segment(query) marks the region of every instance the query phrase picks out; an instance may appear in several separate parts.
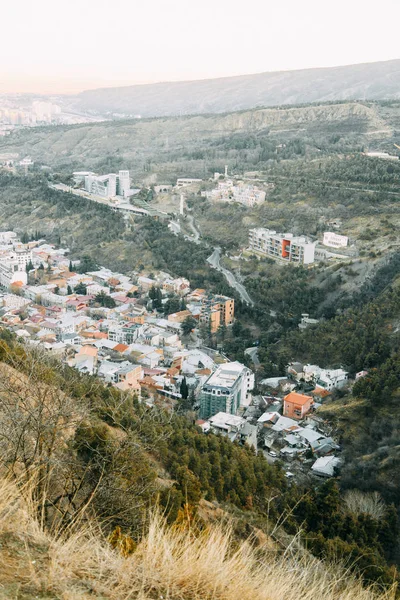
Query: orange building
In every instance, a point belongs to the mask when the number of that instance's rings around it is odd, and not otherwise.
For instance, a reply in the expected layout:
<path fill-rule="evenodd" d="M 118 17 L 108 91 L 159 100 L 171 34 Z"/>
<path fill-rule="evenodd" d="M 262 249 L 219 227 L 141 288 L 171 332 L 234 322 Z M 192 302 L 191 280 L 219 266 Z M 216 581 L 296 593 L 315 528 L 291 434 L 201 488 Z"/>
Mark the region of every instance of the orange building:
<path fill-rule="evenodd" d="M 234 300 L 228 297 L 217 295 L 214 296 L 209 296 L 203 299 L 202 304 L 201 313 L 199 318 L 200 322 L 209 324 L 211 333 L 215 333 L 221 325 L 231 325 L 234 320 Z"/>
<path fill-rule="evenodd" d="M 310 410 L 314 402 L 313 398 L 310 396 L 304 395 L 293 391 L 284 397 L 284 405 L 283 416 L 299 420 L 303 418 Z"/>

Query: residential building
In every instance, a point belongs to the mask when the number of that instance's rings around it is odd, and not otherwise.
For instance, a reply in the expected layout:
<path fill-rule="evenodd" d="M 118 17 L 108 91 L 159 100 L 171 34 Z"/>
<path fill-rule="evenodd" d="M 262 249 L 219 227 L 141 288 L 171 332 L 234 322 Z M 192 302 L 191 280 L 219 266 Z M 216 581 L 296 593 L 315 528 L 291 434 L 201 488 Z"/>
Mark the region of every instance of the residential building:
<path fill-rule="evenodd" d="M 201 305 L 199 317 L 199 322 L 208 324 L 212 333 L 216 332 L 220 326 L 225 325 L 223 326 L 231 325 L 234 321 L 234 299 L 220 295 L 208 295 L 204 294 L 201 301 Z"/>
<path fill-rule="evenodd" d="M 247 394 L 254 388 L 254 375 L 251 370 L 238 362 L 230 362 L 222 365 L 208 378 L 202 387 L 200 395 L 200 418 L 207 419 L 219 412 L 223 412 L 235 415 L 241 405 L 246 404 Z"/>
<path fill-rule="evenodd" d="M 305 395 L 292 391 L 288 395 L 284 397 L 284 405 L 283 416 L 294 419 L 299 420 L 303 419 L 310 410 L 314 402 L 313 397 Z"/>
<path fill-rule="evenodd" d="M 98 372 L 99 377 L 103 377 L 106 382 L 117 384 L 125 381 L 132 382 L 137 381 L 143 377 L 143 368 L 139 365 L 132 364 L 128 361 L 119 362 L 103 361 L 99 367 Z"/>
<path fill-rule="evenodd" d="M 12 285 L 27 285 L 27 274 L 25 270 L 22 270 L 16 261 L 5 261 L 0 263 L 0 286 L 7 288 Z"/>
<path fill-rule="evenodd" d="M 324 477 L 331 477 L 335 475 L 335 470 L 340 467 L 341 463 L 342 462 L 340 458 L 333 456 L 325 456 L 317 459 L 311 468 L 313 472 L 317 475 Z"/>
<path fill-rule="evenodd" d="M 288 367 L 288 374 L 298 381 L 305 381 L 319 386 L 329 391 L 336 389 L 340 389 L 348 384 L 348 373 L 342 369 L 325 369 L 321 368 L 317 365 L 308 364 L 303 366 L 301 363 L 291 363 Z"/>
<path fill-rule="evenodd" d="M 291 233 L 277 233 L 276 231 L 263 228 L 256 228 L 249 231 L 249 249 L 259 255 L 265 256 L 285 262 L 289 262 L 297 264 L 312 264 L 315 259 L 315 249 L 316 243 L 304 236 L 295 236 Z"/>

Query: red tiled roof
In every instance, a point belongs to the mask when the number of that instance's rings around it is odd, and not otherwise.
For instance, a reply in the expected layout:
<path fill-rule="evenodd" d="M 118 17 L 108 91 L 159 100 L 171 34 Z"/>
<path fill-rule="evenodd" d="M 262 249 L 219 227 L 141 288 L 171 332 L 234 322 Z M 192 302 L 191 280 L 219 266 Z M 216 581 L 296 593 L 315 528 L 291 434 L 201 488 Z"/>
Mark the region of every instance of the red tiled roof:
<path fill-rule="evenodd" d="M 283 401 L 295 404 L 301 406 L 307 404 L 310 400 L 313 401 L 313 398 L 310 396 L 304 395 L 296 392 L 292 392 L 285 396 Z"/>

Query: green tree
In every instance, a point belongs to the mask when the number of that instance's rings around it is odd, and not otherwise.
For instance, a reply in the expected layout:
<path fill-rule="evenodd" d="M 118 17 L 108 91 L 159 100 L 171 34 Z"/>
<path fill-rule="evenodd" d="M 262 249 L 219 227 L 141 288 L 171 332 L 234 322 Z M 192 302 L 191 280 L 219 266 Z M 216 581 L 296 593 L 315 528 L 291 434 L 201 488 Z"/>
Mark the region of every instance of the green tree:
<path fill-rule="evenodd" d="M 196 327 L 197 323 L 197 321 L 190 315 L 188 315 L 181 324 L 182 332 L 185 335 L 189 335 L 192 330 Z"/>
<path fill-rule="evenodd" d="M 81 282 L 74 288 L 75 293 L 81 295 L 86 295 L 87 291 L 87 287 Z"/>
<path fill-rule="evenodd" d="M 110 296 L 105 293 L 106 292 L 100 291 L 95 297 L 95 302 L 100 304 L 103 307 L 109 308 L 113 308 L 117 305 L 116 304 L 115 300 Z"/>
<path fill-rule="evenodd" d="M 183 378 L 180 385 L 180 393 L 182 397 L 182 399 L 186 400 L 188 398 L 189 394 L 189 389 L 187 384 L 186 377 L 183 377 Z"/>

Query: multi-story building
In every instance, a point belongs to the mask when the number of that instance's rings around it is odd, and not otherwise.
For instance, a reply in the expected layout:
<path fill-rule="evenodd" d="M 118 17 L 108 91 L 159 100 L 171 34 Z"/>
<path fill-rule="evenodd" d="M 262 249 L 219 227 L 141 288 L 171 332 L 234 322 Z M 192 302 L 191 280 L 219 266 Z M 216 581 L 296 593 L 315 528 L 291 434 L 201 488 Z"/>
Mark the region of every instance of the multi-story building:
<path fill-rule="evenodd" d="M 129 171 L 127 170 L 120 170 L 118 174 L 117 181 L 117 189 L 118 195 L 124 197 L 124 198 L 128 196 L 130 188 L 130 178 Z"/>
<path fill-rule="evenodd" d="M 17 261 L 4 261 L 0 263 L 0 286 L 8 288 L 11 284 L 26 285 L 27 283 L 27 274 L 25 269 L 21 269 Z"/>
<path fill-rule="evenodd" d="M 232 180 L 226 180 L 218 183 L 217 188 L 209 192 L 205 192 L 205 197 L 215 200 L 220 200 L 240 203 L 248 207 L 253 207 L 265 201 L 266 193 L 255 186 L 251 184 L 246 184 L 243 182 L 239 182 L 235 186 Z"/>
<path fill-rule="evenodd" d="M 263 228 L 257 228 L 249 230 L 249 248 L 255 253 L 285 262 L 290 262 L 300 264 L 312 264 L 315 259 L 315 249 L 316 243 L 304 236 L 295 236 L 291 233 L 277 233 L 276 231 Z"/>
<path fill-rule="evenodd" d="M 220 295 L 204 295 L 202 300 L 201 309 L 199 317 L 199 322 L 209 325 L 211 333 L 215 333 L 222 324 L 226 326 L 232 324 L 234 320 L 234 299 Z"/>
<path fill-rule="evenodd" d="M 85 176 L 85 190 L 90 193 L 102 197 L 106 197 L 111 198 L 116 196 L 117 190 L 117 177 L 114 173 L 101 176 L 91 175 Z"/>
<path fill-rule="evenodd" d="M 200 395 L 200 419 L 207 419 L 220 412 L 228 413 L 235 415 L 240 405 L 246 403 L 247 394 L 254 388 L 254 375 L 251 370 L 238 362 L 232 362 L 221 365 L 206 381 L 202 387 Z"/>
<path fill-rule="evenodd" d="M 291 418 L 298 420 L 303 419 L 310 410 L 314 403 L 314 401 L 312 397 L 292 391 L 284 398 L 284 403 L 283 416 Z"/>

